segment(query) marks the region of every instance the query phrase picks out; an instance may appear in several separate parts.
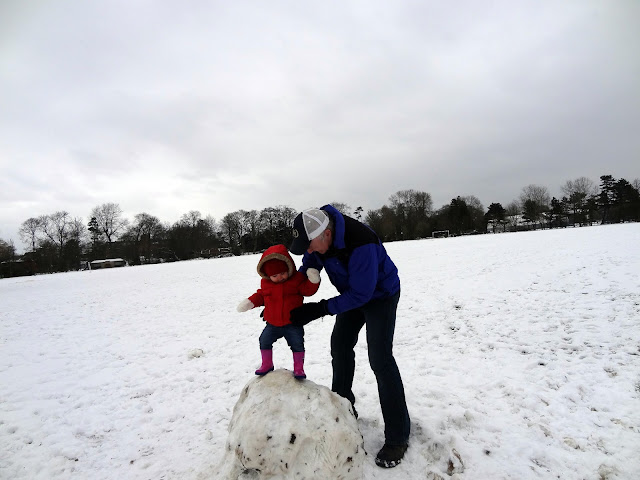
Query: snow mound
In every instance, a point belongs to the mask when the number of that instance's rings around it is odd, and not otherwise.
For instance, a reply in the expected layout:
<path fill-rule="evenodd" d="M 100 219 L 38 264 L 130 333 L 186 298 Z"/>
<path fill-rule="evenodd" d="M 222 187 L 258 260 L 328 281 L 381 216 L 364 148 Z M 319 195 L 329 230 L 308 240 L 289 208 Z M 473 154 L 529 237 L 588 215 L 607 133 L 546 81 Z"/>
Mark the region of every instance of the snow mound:
<path fill-rule="evenodd" d="M 309 480 L 321 478 L 346 480 L 361 479 L 365 454 L 363 439 L 348 401 L 332 392 L 327 388 L 308 380 L 303 381 L 295 380 L 289 370 L 279 369 L 264 376 L 255 378 L 245 386 L 235 406 L 230 424 L 224 457 L 219 464 L 215 478 L 227 480 L 252 479 L 288 479 Z"/>

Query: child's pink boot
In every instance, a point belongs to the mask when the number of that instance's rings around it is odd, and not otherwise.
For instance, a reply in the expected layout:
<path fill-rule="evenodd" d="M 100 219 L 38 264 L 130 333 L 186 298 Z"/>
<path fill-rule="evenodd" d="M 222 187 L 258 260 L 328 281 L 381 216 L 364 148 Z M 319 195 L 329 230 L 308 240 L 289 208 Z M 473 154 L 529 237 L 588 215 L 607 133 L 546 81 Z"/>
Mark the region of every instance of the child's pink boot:
<path fill-rule="evenodd" d="M 304 364 L 304 352 L 293 352 L 294 368 L 293 374 L 296 379 L 305 379 L 306 375 L 303 368 Z"/>
<path fill-rule="evenodd" d="M 273 351 L 271 350 L 260 350 L 262 359 L 262 364 L 259 369 L 255 371 L 255 374 L 261 376 L 266 374 L 269 372 L 274 370 L 274 367 L 272 359 L 272 355 Z"/>

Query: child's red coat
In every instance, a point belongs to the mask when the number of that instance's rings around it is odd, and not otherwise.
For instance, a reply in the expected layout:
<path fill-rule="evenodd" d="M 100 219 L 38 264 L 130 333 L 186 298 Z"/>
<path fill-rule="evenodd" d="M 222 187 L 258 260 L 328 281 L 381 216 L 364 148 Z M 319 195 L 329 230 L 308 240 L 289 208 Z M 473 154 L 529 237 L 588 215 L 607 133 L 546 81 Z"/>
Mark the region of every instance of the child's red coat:
<path fill-rule="evenodd" d="M 284 245 L 276 245 L 271 247 L 264 252 L 258 265 L 258 271 L 262 277 L 260 290 L 248 298 L 255 307 L 264 305 L 264 319 L 269 323 L 275 326 L 282 326 L 290 324 L 289 318 L 291 310 L 303 304 L 303 296 L 311 296 L 317 292 L 319 285 L 310 282 L 306 276 L 295 269 L 295 265 Z M 262 271 L 262 266 L 267 260 L 276 259 L 284 261 L 289 267 L 290 278 L 283 283 L 275 284 Z"/>

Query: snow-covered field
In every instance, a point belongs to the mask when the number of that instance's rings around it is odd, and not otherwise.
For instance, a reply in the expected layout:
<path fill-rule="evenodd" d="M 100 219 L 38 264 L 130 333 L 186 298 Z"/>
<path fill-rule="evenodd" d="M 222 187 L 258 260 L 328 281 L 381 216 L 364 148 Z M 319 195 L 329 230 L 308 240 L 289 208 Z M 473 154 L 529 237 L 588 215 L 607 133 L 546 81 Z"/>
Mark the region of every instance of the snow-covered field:
<path fill-rule="evenodd" d="M 640 223 L 582 228 L 393 243 L 386 247 L 399 268 L 403 287 L 396 330 L 395 354 L 403 376 L 412 422 L 411 444 L 403 463 L 392 471 L 376 468 L 372 458 L 384 440 L 375 380 L 368 366 L 364 334 L 357 348 L 356 393 L 360 427 L 368 453 L 364 477 L 368 479 L 614 479 L 640 479 Z M 258 336 L 263 326 L 257 310 L 238 315 L 235 304 L 255 291 L 260 283 L 255 270 L 259 255 L 0 280 L 0 479 L 203 479 L 221 457 L 234 404 L 259 363 Z M 331 386 L 329 343 L 333 316 L 311 323 L 306 330 L 306 372 L 310 381 Z M 274 348 L 276 367 L 291 368 L 291 355 L 283 339 Z M 328 298 L 335 293 L 323 272 L 321 290 L 313 299 Z"/>

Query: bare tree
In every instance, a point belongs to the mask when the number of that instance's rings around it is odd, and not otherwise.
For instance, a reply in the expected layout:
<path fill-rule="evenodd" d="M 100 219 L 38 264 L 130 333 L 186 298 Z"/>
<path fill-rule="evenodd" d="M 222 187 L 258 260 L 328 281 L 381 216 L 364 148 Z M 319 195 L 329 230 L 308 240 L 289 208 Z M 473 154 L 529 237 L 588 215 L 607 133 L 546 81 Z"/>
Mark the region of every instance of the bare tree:
<path fill-rule="evenodd" d="M 410 239 L 425 236 L 428 223 L 428 218 L 432 210 L 432 199 L 429 193 L 409 189 L 399 191 L 389 197 L 390 207 L 394 214 L 395 218 L 395 239 Z"/>
<path fill-rule="evenodd" d="M 472 195 L 468 196 L 462 196 L 461 198 L 464 200 L 468 207 L 476 209 L 481 211 L 484 212 L 484 207 L 481 201 L 476 196 Z"/>
<path fill-rule="evenodd" d="M 262 227 L 262 220 L 260 215 L 256 210 L 249 211 L 241 211 L 241 220 L 244 226 L 244 230 L 251 245 L 245 245 L 245 250 L 257 251 L 258 249 L 257 245 Z"/>
<path fill-rule="evenodd" d="M 597 186 L 593 181 L 586 177 L 580 177 L 575 180 L 569 180 L 560 188 L 565 196 L 564 202 L 568 205 L 571 210 L 573 218 L 573 222 L 581 225 L 586 221 L 587 203 L 589 199 L 597 194 Z"/>
<path fill-rule="evenodd" d="M 268 207 L 262 210 L 259 214 L 261 230 L 264 240 L 268 245 L 272 245 L 280 243 L 288 245 L 292 239 L 292 224 L 298 212 L 290 207 L 281 205 L 274 207 Z"/>
<path fill-rule="evenodd" d="M 331 205 L 344 215 L 351 216 L 351 208 L 348 204 L 340 202 L 330 202 L 330 206 Z"/>
<path fill-rule="evenodd" d="M 162 232 L 163 228 L 159 219 L 152 215 L 145 213 L 142 213 L 135 215 L 133 223 L 129 229 L 130 235 L 135 241 L 139 241 L 143 238 L 146 237 L 150 238 L 157 234 Z"/>
<path fill-rule="evenodd" d="M 548 208 L 551 198 L 547 188 L 543 186 L 540 186 L 531 184 L 523 188 L 520 197 L 520 203 L 523 204 L 528 200 L 532 201 L 537 205 L 542 208 Z"/>
<path fill-rule="evenodd" d="M 522 212 L 522 208 L 518 201 L 513 201 L 506 205 L 506 217 L 507 223 L 509 227 L 514 229 L 517 227 L 519 218 Z"/>
<path fill-rule="evenodd" d="M 551 198 L 547 188 L 545 187 L 531 184 L 523 188 L 520 197 L 520 201 L 526 214 L 526 217 L 534 224 L 537 222 L 542 220 L 544 212 L 548 211 Z"/>
<path fill-rule="evenodd" d="M 273 245 L 276 244 L 277 233 L 278 219 L 279 215 L 277 209 L 273 207 L 265 207 L 259 214 L 264 236 L 265 236 L 266 240 L 269 245 Z"/>
<path fill-rule="evenodd" d="M 214 218 L 210 216 L 204 219 L 199 211 L 193 210 L 184 214 L 173 229 L 173 235 L 174 245 L 179 256 L 192 256 L 209 255 L 208 250 L 217 243 L 215 238 L 216 232 L 216 223 Z"/>
<path fill-rule="evenodd" d="M 578 178 L 574 180 L 567 180 L 561 188 L 563 194 L 569 198 L 572 195 L 576 193 L 581 193 L 588 197 L 597 194 L 597 185 L 592 180 L 588 178 L 583 176 Z"/>
<path fill-rule="evenodd" d="M 424 192 L 411 189 L 399 191 L 389 197 L 392 209 L 396 210 L 403 208 L 414 212 L 420 216 L 427 216 L 431 213 L 433 206 L 431 195 L 425 192 Z"/>
<path fill-rule="evenodd" d="M 214 217 L 210 215 L 207 215 L 204 220 L 204 221 L 207 225 L 212 235 L 216 234 L 218 230 L 218 225 Z"/>
<path fill-rule="evenodd" d="M 226 214 L 220 222 L 220 232 L 222 237 L 229 245 L 232 249 L 237 250 L 240 245 L 240 240 L 242 236 L 242 214 L 238 211 Z"/>
<path fill-rule="evenodd" d="M 128 224 L 128 221 L 122 217 L 122 211 L 119 205 L 114 203 L 105 203 L 105 204 L 92 208 L 91 217 L 95 218 L 99 228 L 104 234 L 109 244 L 116 240 L 119 234 L 124 232 Z"/>
<path fill-rule="evenodd" d="M 182 215 L 179 221 L 180 224 L 191 228 L 197 228 L 198 224 L 202 219 L 201 212 L 193 210 Z"/>
<path fill-rule="evenodd" d="M 206 233 L 207 248 L 219 247 L 219 227 L 218 223 L 213 216 L 207 215 L 201 223 Z"/>
<path fill-rule="evenodd" d="M 40 230 L 44 235 L 41 245 L 48 243 L 57 251 L 58 270 L 64 270 L 71 268 L 76 268 L 79 266 L 80 252 L 80 242 L 84 228 L 82 220 L 75 218 L 71 218 L 67 211 L 61 211 L 39 217 Z"/>
<path fill-rule="evenodd" d="M 59 211 L 52 214 L 39 217 L 38 221 L 39 221 L 41 230 L 48 239 L 55 244 L 61 253 L 65 243 L 70 239 L 73 226 L 72 220 L 67 211 Z"/>
<path fill-rule="evenodd" d="M 153 242 L 162 237 L 166 229 L 157 217 L 146 213 L 140 213 L 135 215 L 133 224 L 128 228 L 126 236 L 136 244 L 138 259 L 141 255 L 147 262 L 153 255 L 152 248 Z M 141 257 L 139 261 L 144 261 Z"/>
<path fill-rule="evenodd" d="M 15 256 L 15 247 L 12 241 L 7 242 L 0 238 L 0 261 L 12 260 Z"/>
<path fill-rule="evenodd" d="M 69 222 L 69 226 L 70 238 L 78 241 L 79 244 L 86 240 L 87 236 L 87 231 L 85 226 L 81 217 L 75 217 Z"/>
<path fill-rule="evenodd" d="M 34 218 L 32 217 L 23 222 L 19 230 L 19 235 L 21 239 L 25 244 L 29 244 L 33 253 L 36 249 L 36 245 L 38 238 L 38 233 L 41 229 L 41 223 L 39 218 Z"/>
<path fill-rule="evenodd" d="M 292 231 L 293 223 L 299 212 L 287 206 L 277 206 L 278 218 L 278 236 L 277 241 L 288 245 L 293 240 Z"/>
<path fill-rule="evenodd" d="M 369 227 L 373 229 L 382 241 L 386 241 L 393 240 L 393 236 L 395 231 L 395 225 L 396 221 L 395 214 L 391 208 L 386 205 L 377 210 L 372 210 L 368 211 L 365 217 L 365 222 Z"/>

